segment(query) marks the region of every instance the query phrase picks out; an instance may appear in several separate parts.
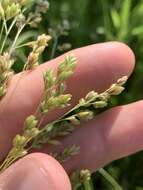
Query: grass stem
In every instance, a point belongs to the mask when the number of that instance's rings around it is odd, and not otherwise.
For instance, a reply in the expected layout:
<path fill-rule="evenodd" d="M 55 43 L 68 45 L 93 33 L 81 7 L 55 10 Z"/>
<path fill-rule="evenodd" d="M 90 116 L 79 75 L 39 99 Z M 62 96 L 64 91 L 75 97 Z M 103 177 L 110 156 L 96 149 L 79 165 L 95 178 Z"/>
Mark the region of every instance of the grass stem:
<path fill-rule="evenodd" d="M 56 36 L 54 40 L 54 44 L 53 45 L 51 54 L 50 59 L 53 59 L 55 55 L 56 50 L 58 42 L 58 36 Z"/>
<path fill-rule="evenodd" d="M 123 190 L 123 189 L 113 177 L 104 169 L 102 167 L 100 170 L 99 168 L 99 173 L 111 184 L 114 189 L 115 190 Z"/>

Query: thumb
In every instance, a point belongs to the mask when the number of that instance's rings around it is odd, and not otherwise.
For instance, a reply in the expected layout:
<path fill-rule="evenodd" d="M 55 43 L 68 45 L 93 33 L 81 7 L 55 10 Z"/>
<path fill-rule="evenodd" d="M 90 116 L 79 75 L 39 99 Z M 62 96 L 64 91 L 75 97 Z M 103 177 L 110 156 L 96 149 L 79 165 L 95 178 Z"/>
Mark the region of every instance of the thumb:
<path fill-rule="evenodd" d="M 67 190 L 71 190 L 71 187 L 70 182 L 66 173 L 60 164 L 54 159 L 50 156 L 43 154 L 39 153 L 35 153 L 27 156 L 18 161 L 7 169 L 5 172 L 0 175 L 0 190 L 41 190 L 39 189 L 46 190 L 60 190 L 58 189 Z"/>

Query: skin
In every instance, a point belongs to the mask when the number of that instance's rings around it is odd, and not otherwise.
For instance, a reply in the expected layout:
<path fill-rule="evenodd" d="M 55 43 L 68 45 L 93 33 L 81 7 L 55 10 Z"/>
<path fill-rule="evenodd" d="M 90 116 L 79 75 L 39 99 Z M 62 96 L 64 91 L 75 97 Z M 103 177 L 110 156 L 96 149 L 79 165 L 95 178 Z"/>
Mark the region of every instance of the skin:
<path fill-rule="evenodd" d="M 143 143 L 142 139 L 143 129 L 143 123 L 142 116 L 143 102 L 139 101 L 128 105 L 119 106 L 111 109 L 97 116 L 96 119 L 82 125 L 82 127 L 77 128 L 73 134 L 62 140 L 63 145 L 55 151 L 59 151 L 66 146 L 73 144 L 79 144 L 81 148 L 80 154 L 74 157 L 62 166 L 55 160 L 46 154 L 50 151 L 55 149 L 54 147 L 44 147 L 43 153 L 33 153 L 18 161 L 5 171 L 0 177 L 0 188 L 3 190 L 36 190 L 40 189 L 45 190 L 59 190 L 57 189 L 67 190 L 71 189 L 70 183 L 66 173 L 69 173 L 76 169 L 87 168 L 94 171 L 114 160 L 134 153 L 143 149 Z M 116 42 L 108 42 L 89 46 L 78 49 L 72 51 L 78 60 L 78 65 L 74 75 L 69 79 L 67 91 L 73 95 L 73 99 L 71 107 L 75 105 L 79 98 L 84 97 L 87 93 L 93 89 L 100 92 L 107 88 L 119 78 L 126 75 L 130 76 L 134 68 L 135 60 L 134 54 L 130 48 L 124 44 Z M 0 159 L 2 160 L 7 153 L 11 146 L 11 142 L 13 138 L 17 133 L 21 132 L 24 120 L 27 116 L 35 112 L 43 92 L 43 87 L 42 72 L 49 68 L 56 69 L 57 65 L 64 57 L 64 55 L 55 59 L 40 66 L 29 74 L 23 75 L 19 74 L 14 76 L 9 86 L 7 95 L 3 99 L 1 102 L 0 119 Z M 59 110 L 53 112 L 48 115 L 43 124 L 57 118 L 68 110 Z"/>

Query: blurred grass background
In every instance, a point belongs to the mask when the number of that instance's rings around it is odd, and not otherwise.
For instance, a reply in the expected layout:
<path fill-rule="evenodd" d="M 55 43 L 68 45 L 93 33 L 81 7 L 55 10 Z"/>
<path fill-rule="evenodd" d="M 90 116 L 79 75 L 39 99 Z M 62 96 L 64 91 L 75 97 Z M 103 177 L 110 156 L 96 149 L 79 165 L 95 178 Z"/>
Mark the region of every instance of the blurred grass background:
<path fill-rule="evenodd" d="M 50 45 L 49 52 L 44 54 L 43 60 L 47 60 L 51 58 L 59 55 L 71 48 L 75 48 L 91 44 L 113 40 L 122 41 L 129 45 L 135 52 L 137 64 L 134 73 L 128 82 L 126 91 L 118 100 L 114 100 L 114 105 L 122 104 L 126 104 L 143 98 L 143 0 L 74 0 L 50 0 L 50 10 L 44 15 L 44 19 L 37 29 L 33 29 L 30 31 L 26 31 L 21 38 L 23 41 L 39 33 L 48 32 L 52 35 L 54 40 Z M 134 155 L 115 161 L 106 167 L 107 171 L 118 181 L 125 190 L 143 190 L 143 153 L 141 152 Z M 108 189 L 113 190 L 109 183 L 100 176 L 98 173 L 93 174 L 93 178 L 95 189 L 99 189 L 101 190 Z M 18 54 L 20 59 L 24 61 L 25 57 L 23 48 Z M 15 70 L 20 70 L 21 68 L 15 65 Z"/>

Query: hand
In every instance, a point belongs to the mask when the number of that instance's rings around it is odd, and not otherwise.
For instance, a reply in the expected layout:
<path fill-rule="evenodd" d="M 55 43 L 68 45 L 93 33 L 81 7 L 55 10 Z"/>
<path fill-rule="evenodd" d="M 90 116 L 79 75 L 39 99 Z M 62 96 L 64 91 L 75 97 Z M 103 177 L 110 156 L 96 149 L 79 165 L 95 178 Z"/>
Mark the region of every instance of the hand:
<path fill-rule="evenodd" d="M 112 161 L 121 157 L 126 156 L 142 149 L 143 145 L 142 137 L 143 131 L 143 121 L 142 116 L 143 102 L 141 101 L 128 105 L 115 107 L 97 116 L 95 120 L 87 123 L 80 127 L 71 135 L 62 141 L 64 147 L 74 143 L 81 146 L 80 154 L 74 157 L 63 166 L 68 173 L 75 169 L 86 168 L 90 169 L 94 171 L 100 167 Z M 119 78 L 125 75 L 130 75 L 133 71 L 135 60 L 133 53 L 127 46 L 121 43 L 113 42 L 108 43 L 104 43 L 81 48 L 73 51 L 78 60 L 78 65 L 74 75 L 68 82 L 68 90 L 73 96 L 72 106 L 77 102 L 79 98 L 84 97 L 86 93 L 94 89 L 98 91 L 103 91 Z M 56 68 L 58 62 L 64 58 L 62 56 L 40 66 L 29 74 L 21 77 L 21 74 L 16 75 L 12 80 L 8 89 L 8 92 L 1 102 L 0 117 L 0 126 L 1 130 L 0 137 L 0 159 L 2 160 L 10 148 L 13 137 L 18 133 L 22 131 L 23 122 L 26 117 L 34 112 L 42 95 L 43 87 L 42 72 L 50 67 L 51 68 Z M 34 153 L 27 156 L 14 164 L 0 176 L 0 187 L 4 190 L 40 190 L 60 190 L 70 190 L 70 182 L 65 172 L 58 162 L 46 154 L 38 153 Z M 68 110 L 52 112 L 48 117 L 45 122 L 55 119 Z M 54 147 L 47 147 L 42 151 L 47 153 Z"/>

